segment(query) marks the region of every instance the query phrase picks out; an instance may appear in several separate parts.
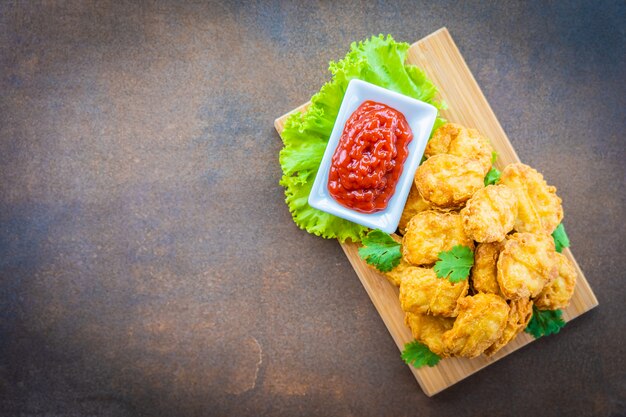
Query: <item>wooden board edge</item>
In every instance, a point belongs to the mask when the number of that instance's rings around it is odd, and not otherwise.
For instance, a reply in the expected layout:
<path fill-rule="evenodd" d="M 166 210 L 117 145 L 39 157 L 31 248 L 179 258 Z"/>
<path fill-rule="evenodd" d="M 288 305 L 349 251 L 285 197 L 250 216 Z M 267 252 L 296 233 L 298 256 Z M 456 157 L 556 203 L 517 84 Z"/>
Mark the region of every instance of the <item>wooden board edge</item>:
<path fill-rule="evenodd" d="M 310 104 L 310 102 L 306 102 L 308 103 L 303 104 L 292 110 L 286 113 L 274 120 L 274 125 L 275 129 L 278 133 L 280 135 L 284 127 L 284 124 L 289 116 L 294 113 L 302 111 L 307 108 Z"/>
<path fill-rule="evenodd" d="M 578 276 L 582 277 L 582 281 L 576 283 L 582 286 L 584 290 L 588 291 L 590 298 L 590 310 L 600 305 L 596 295 L 579 265 L 570 248 L 564 248 L 563 252 L 566 256 L 573 264 L 578 274 Z"/>
<path fill-rule="evenodd" d="M 469 76 L 479 94 L 479 98 L 486 108 L 488 112 L 492 115 L 500 135 L 507 138 L 507 136 L 491 106 L 466 62 L 464 57 L 460 52 L 456 43 L 446 27 L 443 27 L 438 30 L 412 44 L 411 45 L 407 54 L 407 59 L 413 53 L 415 49 L 419 49 L 428 39 L 441 36 L 445 38 L 447 42 L 449 42 L 456 53 L 462 66 L 462 68 Z M 511 152 L 514 158 L 520 161 L 519 157 L 513 146 L 511 146 Z"/>
<path fill-rule="evenodd" d="M 373 294 L 375 289 L 368 278 L 364 275 L 369 274 L 376 275 L 377 284 L 388 289 L 393 287 L 382 274 L 374 270 L 370 267 L 360 258 L 354 255 L 354 247 L 358 245 L 354 243 L 340 243 L 341 247 L 371 300 L 373 304 L 399 350 L 403 351 L 403 345 L 407 341 L 400 338 L 402 332 L 395 332 L 391 330 L 395 327 L 391 319 L 391 315 L 382 310 L 382 306 L 377 301 L 379 294 Z M 422 391 L 429 397 L 433 396 L 453 385 L 484 369 L 490 365 L 519 350 L 536 340 L 531 336 L 526 334 L 522 334 L 515 345 L 510 346 L 509 349 L 501 351 L 493 357 L 479 365 L 473 364 L 475 367 L 458 379 L 454 379 L 450 385 L 440 387 L 432 390 L 423 380 L 422 369 L 417 369 L 409 365 L 407 365 L 410 370 L 414 375 Z M 590 311 L 598 305 L 597 302 L 594 304 L 586 304 L 584 309 L 564 317 L 565 322 L 568 323 Z M 591 294 L 593 294 L 584 275 L 579 275 L 580 279 L 579 282 L 584 288 L 580 291 L 587 291 Z M 469 359 L 462 358 L 458 358 L 464 361 Z"/>
<path fill-rule="evenodd" d="M 506 352 L 506 354 L 492 361 L 483 364 L 465 375 L 461 378 L 455 381 L 453 385 L 464 380 L 487 367 L 509 355 L 522 349 L 523 348 L 536 341 L 538 339 L 532 339 L 525 341 Z M 568 323 L 582 316 L 593 309 L 599 305 L 597 304 L 592 306 L 587 309 L 579 314 L 575 315 L 565 322 Z M 434 390 L 429 394 L 425 394 L 430 397 L 431 397 L 437 394 L 450 387 L 451 385 Z"/>
<path fill-rule="evenodd" d="M 432 32 L 424 37 L 413 43 L 410 47 L 411 47 L 419 43 L 422 43 L 428 40 L 433 37 L 436 37 L 442 35 L 451 37 L 450 33 L 447 27 L 443 26 L 438 29 Z"/>

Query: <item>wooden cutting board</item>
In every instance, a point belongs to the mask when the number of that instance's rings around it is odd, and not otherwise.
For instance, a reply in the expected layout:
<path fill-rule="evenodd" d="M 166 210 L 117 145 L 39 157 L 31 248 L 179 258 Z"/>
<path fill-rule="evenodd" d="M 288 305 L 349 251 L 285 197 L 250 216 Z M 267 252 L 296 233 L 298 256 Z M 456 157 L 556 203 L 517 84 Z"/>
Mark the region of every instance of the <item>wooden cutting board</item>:
<path fill-rule="evenodd" d="M 520 161 L 513 148 L 446 28 L 442 28 L 412 45 L 408 53 L 407 62 L 422 68 L 438 88 L 440 98 L 447 103 L 449 109 L 441 112 L 443 117 L 450 121 L 475 128 L 488 137 L 499 155 L 497 165 L 500 170 L 509 164 Z M 388 282 L 386 278 L 369 267 L 358 255 L 357 250 L 360 245 L 352 243 L 340 244 L 363 285 L 400 350 L 409 342 L 413 340 L 410 330 L 404 323 L 404 314 L 400 307 L 397 288 Z M 455 358 L 442 359 L 436 367 L 416 369 L 409 366 L 426 395 L 431 396 L 439 392 L 520 348 L 534 340 L 530 335 L 523 333 L 490 358 L 483 355 L 475 359 Z M 568 248 L 562 252 L 574 263 L 578 273 L 576 288 L 569 307 L 563 311 L 564 320 L 569 321 L 597 306 L 598 301 Z M 291 112 L 275 120 L 276 130 L 281 134 L 285 121 Z M 302 110 L 306 104 L 292 111 Z"/>

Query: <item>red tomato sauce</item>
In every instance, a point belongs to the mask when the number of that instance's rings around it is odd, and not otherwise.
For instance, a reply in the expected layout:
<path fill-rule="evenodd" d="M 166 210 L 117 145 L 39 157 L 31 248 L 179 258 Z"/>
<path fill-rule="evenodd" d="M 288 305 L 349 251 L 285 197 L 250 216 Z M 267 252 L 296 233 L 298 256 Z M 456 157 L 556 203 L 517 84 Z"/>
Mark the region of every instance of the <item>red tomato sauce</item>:
<path fill-rule="evenodd" d="M 404 115 L 395 109 L 383 104 L 372 101 L 366 101 L 350 116 L 345 125 L 337 147 L 333 155 L 329 175 L 328 188 L 331 195 L 338 203 L 348 208 L 365 213 L 374 213 L 385 209 L 394 191 L 403 169 L 403 165 L 408 155 L 408 144 L 413 138 L 413 133 Z"/>

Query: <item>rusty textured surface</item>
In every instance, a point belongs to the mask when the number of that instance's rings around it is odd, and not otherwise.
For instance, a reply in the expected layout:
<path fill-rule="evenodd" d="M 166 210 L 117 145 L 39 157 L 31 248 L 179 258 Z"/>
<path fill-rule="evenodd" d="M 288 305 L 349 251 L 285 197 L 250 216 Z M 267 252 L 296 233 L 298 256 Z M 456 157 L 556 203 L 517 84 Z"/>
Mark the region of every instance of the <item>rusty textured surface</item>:
<path fill-rule="evenodd" d="M 186 4 L 182 2 L 49 1 L 0 3 L 0 416 L 21 416 L 336 415 L 340 416 L 579 415 L 617 416 L 626 414 L 624 274 L 626 267 L 624 228 L 625 207 L 626 9 L 623 2 L 538 5 L 503 2 L 494 8 L 481 4 L 348 4 L 275 2 Z M 272 119 L 307 100 L 327 78 L 326 63 L 343 55 L 350 42 L 378 32 L 393 33 L 398 40 L 414 41 L 444 25 L 448 27 L 522 159 L 540 170 L 560 190 L 573 249 L 600 301 L 600 307 L 570 324 L 560 335 L 536 342 L 429 400 L 422 394 L 338 245 L 297 230 L 283 202 L 277 154 L 281 146 Z"/>

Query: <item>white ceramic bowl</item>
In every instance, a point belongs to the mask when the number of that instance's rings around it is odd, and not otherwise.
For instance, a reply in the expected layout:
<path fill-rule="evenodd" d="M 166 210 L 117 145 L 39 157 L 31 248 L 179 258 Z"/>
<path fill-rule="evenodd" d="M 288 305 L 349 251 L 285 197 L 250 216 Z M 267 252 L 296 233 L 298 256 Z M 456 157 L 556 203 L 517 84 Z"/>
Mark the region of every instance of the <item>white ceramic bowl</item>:
<path fill-rule="evenodd" d="M 388 233 L 394 232 L 397 228 L 415 173 L 423 154 L 437 115 L 437 109 L 429 104 L 360 80 L 354 79 L 349 83 L 310 194 L 308 200 L 309 205 L 315 208 L 373 229 L 379 229 Z M 342 206 L 330 196 L 328 189 L 328 178 L 332 157 L 336 149 L 346 121 L 359 106 L 367 100 L 378 102 L 389 106 L 399 111 L 405 116 L 414 136 L 408 147 L 408 155 L 394 193 L 390 199 L 387 206 L 384 210 L 368 214 L 359 212 Z"/>

